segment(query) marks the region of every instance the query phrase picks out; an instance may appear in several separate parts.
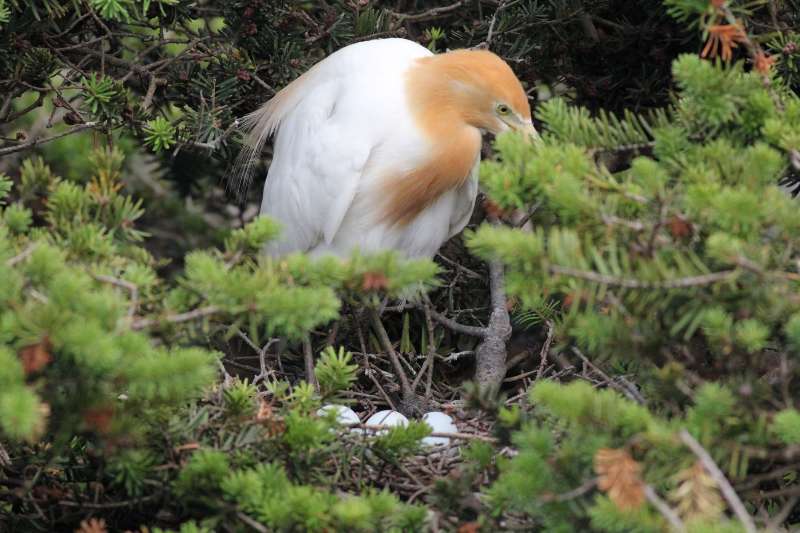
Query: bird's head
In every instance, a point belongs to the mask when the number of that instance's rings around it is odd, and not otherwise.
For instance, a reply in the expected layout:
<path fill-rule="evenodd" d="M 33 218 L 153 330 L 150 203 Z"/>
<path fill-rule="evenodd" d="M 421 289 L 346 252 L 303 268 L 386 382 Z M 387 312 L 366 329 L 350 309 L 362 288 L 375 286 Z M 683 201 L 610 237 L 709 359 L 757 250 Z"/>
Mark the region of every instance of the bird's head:
<path fill-rule="evenodd" d="M 412 90 L 427 115 L 426 122 L 432 122 L 440 118 L 446 120 L 460 120 L 470 126 L 496 134 L 510 130 L 521 132 L 531 139 L 538 136 L 531 119 L 531 111 L 527 96 L 521 84 L 507 63 L 491 52 L 484 50 L 457 50 L 423 59 L 420 64 L 421 68 L 411 73 Z"/>

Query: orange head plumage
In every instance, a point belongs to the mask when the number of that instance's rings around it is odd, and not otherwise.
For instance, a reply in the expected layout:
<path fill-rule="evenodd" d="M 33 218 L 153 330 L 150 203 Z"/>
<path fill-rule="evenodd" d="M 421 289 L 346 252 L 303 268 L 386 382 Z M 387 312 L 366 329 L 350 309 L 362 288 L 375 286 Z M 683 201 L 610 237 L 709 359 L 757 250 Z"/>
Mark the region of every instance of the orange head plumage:
<path fill-rule="evenodd" d="M 438 137 L 442 129 L 451 129 L 457 125 L 466 125 L 497 134 L 508 129 L 521 130 L 533 135 L 530 106 L 523 87 L 507 63 L 491 52 L 484 50 L 458 50 L 420 59 L 416 67 L 408 72 L 408 91 L 411 106 L 425 130 Z"/>
<path fill-rule="evenodd" d="M 493 53 L 483 50 L 457 50 L 448 53 L 420 58 L 408 72 L 407 91 L 411 112 L 430 142 L 428 159 L 424 164 L 405 174 L 389 176 L 385 188 L 385 219 L 393 224 L 409 222 L 443 194 L 465 183 L 479 155 L 481 144 L 481 131 L 496 133 L 508 130 L 522 131 L 529 139 L 536 135 L 531 118 L 531 112 L 527 96 L 521 84 L 507 63 Z"/>

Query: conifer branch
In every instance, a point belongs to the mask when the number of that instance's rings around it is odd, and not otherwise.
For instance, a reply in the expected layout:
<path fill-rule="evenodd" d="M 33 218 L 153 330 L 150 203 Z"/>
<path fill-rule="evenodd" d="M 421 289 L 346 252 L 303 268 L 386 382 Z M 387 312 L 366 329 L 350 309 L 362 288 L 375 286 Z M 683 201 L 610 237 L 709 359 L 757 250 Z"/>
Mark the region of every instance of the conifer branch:
<path fill-rule="evenodd" d="M 490 48 L 492 40 L 494 36 L 495 27 L 497 22 L 498 16 L 502 11 L 515 4 L 518 0 L 513 2 L 509 2 L 509 0 L 501 0 L 498 6 L 495 10 L 491 17 L 485 41 L 483 43 L 486 48 Z"/>
<path fill-rule="evenodd" d="M 692 276 L 657 282 L 653 282 L 613 276 L 556 265 L 550 265 L 548 268 L 550 273 L 556 275 L 563 275 L 596 283 L 603 285 L 631 289 L 653 290 L 685 288 L 710 285 L 733 279 L 740 273 L 736 270 L 727 270 L 696 276 Z"/>
<path fill-rule="evenodd" d="M 764 58 L 765 55 L 759 44 L 753 41 L 747 31 L 743 30 L 740 41 L 744 44 L 753 65 L 758 69 L 759 65 L 759 59 Z M 783 112 L 783 104 L 780 97 L 773 88 L 767 70 L 762 70 L 760 73 L 763 83 L 772 99 L 775 106 L 779 111 Z M 728 24 L 738 27 L 739 23 L 730 7 L 725 3 L 719 8 Z"/>

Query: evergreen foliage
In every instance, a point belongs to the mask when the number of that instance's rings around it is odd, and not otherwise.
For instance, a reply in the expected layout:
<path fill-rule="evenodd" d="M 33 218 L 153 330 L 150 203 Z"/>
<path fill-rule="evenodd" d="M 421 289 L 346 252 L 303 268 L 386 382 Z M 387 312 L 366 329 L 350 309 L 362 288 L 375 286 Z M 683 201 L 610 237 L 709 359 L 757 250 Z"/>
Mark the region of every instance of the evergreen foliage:
<path fill-rule="evenodd" d="M 788 194 L 800 175 L 800 6 L 796 0 L 749 2 L 734 0 L 360 1 L 0 0 L 0 530 L 203 532 L 218 531 L 774 531 L 800 524 L 798 502 L 800 317 L 797 201 Z M 481 171 L 486 198 L 465 238 L 471 258 L 457 240 L 436 261 L 405 261 L 393 254 L 313 259 L 300 254 L 273 261 L 260 255 L 263 244 L 281 234 L 278 223 L 254 216 L 254 192 L 235 208 L 218 183 L 238 151 L 237 119 L 329 53 L 351 42 L 390 36 L 409 37 L 435 50 L 484 45 L 508 60 L 531 94 L 542 139 L 532 146 L 511 135 L 498 137 Z M 498 398 L 468 383 L 477 349 L 473 333 L 487 315 L 486 268 L 478 259 L 502 263 L 515 322 L 503 392 Z M 352 405 L 362 413 L 399 405 L 402 393 L 392 355 L 434 407 L 453 413 L 462 428 L 444 449 L 424 444 L 432 429 L 419 421 L 378 431 L 342 424 L 322 404 Z M 446 314 L 417 311 L 425 301 Z M 387 328 L 367 327 L 367 313 Z"/>
<path fill-rule="evenodd" d="M 134 225 L 142 213 L 139 204 L 121 192 L 120 154 L 112 150 L 93 154 L 93 175 L 82 185 L 60 178 L 39 159 L 24 162 L 19 190 L 3 177 L 0 239 L 0 435 L 3 454 L 26 458 L 19 466 L 44 468 L 54 461 L 64 465 L 48 474 L 49 484 L 62 485 L 67 502 L 87 499 L 91 484 L 106 483 L 111 497 L 132 498 L 135 506 L 174 494 L 176 511 L 183 506 L 204 512 L 203 527 L 214 529 L 225 522 L 233 504 L 246 524 L 249 516 L 277 530 L 305 529 L 419 530 L 428 511 L 403 504 L 389 492 L 371 491 L 345 497 L 307 483 L 331 477 L 329 456 L 349 456 L 366 445 L 376 450 L 370 461 L 395 463 L 415 450 L 430 430 L 417 422 L 373 439 L 355 432 L 346 439 L 336 438 L 336 421 L 314 415 L 323 397 L 305 383 L 269 382 L 274 409 L 254 384 L 228 377 L 225 384 L 214 386 L 220 355 L 196 346 L 197 322 L 225 324 L 231 332 L 243 325 L 254 339 L 276 332 L 296 338 L 339 315 L 340 297 L 369 298 L 381 294 L 411 294 L 431 281 L 437 270 L 428 261 L 404 262 L 389 254 L 343 262 L 331 259 L 316 261 L 298 255 L 277 264 L 256 256 L 263 243 L 278 234 L 275 223 L 265 218 L 230 233 L 223 250 L 197 251 L 186 258 L 185 274 L 171 287 L 154 271 L 155 259 L 137 244 L 144 236 Z M 354 384 L 357 370 L 348 351 L 330 348 L 322 352 L 314 371 L 326 398 Z M 25 490 L 3 504 L 10 528 L 26 528 L 32 523 L 27 508 L 37 500 Z M 79 465 L 69 463 L 85 454 L 106 466 L 83 474 L 83 483 L 67 488 Z M 178 449 L 195 450 L 176 472 L 157 468 Z M 384 280 L 380 286 L 364 288 L 363 278 L 370 275 Z M 16 472 L 15 463 L 3 464 L 7 476 Z M 145 335 L 147 330 L 162 330 L 160 337 Z M 52 518 L 69 523 L 69 513 Z M 119 524 L 138 525 L 124 517 Z M 36 201 L 46 194 L 47 204 Z M 162 488 L 152 495 L 153 484 Z"/>
<path fill-rule="evenodd" d="M 799 420 L 792 403 L 797 394 L 796 353 L 793 337 L 797 321 L 798 272 L 793 250 L 797 247 L 796 202 L 778 183 L 796 169 L 798 97 L 765 65 L 706 60 L 683 54 L 672 63 L 677 93 L 671 106 L 650 115 L 592 115 L 555 98 L 539 109 L 545 128 L 542 142 L 532 147 L 510 135 L 496 141 L 497 158 L 483 165 L 483 182 L 498 210 L 534 209 L 531 231 L 485 225 L 467 237 L 472 250 L 485 257 L 499 259 L 507 266 L 508 290 L 530 311 L 553 321 L 556 335 L 552 356 L 578 359 L 617 369 L 635 380 L 608 378 L 612 389 L 597 389 L 585 381 L 562 385 L 542 380 L 531 390 L 532 416 L 516 439 L 521 453 L 500 466 L 501 476 L 490 492 L 496 507 L 523 513 L 548 530 L 572 531 L 586 526 L 603 531 L 661 531 L 665 529 L 754 531 L 752 517 L 740 515 L 713 472 L 714 462 L 735 486 L 758 487 L 745 481 L 793 460 L 794 451 L 780 459 L 774 453 L 795 441 Z M 727 3 L 676 1 L 666 2 L 674 16 L 703 28 L 726 21 Z M 609 169 L 604 151 L 632 149 L 633 154 L 622 168 Z M 764 504 L 763 495 L 744 489 L 738 493 L 749 514 Z M 776 479 L 771 494 L 789 494 L 791 483 Z M 688 442 L 691 438 L 711 453 L 704 460 Z M 748 40 L 755 58 L 762 53 Z M 797 502 L 789 498 L 786 513 Z"/>

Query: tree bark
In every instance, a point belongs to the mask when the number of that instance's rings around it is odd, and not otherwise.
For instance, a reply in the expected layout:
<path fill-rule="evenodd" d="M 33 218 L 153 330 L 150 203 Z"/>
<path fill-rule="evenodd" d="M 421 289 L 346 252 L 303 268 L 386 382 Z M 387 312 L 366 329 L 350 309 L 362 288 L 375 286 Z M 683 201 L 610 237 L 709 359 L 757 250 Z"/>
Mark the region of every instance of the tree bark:
<path fill-rule="evenodd" d="M 492 311 L 484 337 L 476 351 L 476 380 L 481 387 L 490 388 L 497 393 L 506 374 L 506 344 L 511 335 L 512 330 L 506 302 L 503 264 L 497 260 L 493 260 L 489 263 L 490 271 L 490 284 Z"/>

